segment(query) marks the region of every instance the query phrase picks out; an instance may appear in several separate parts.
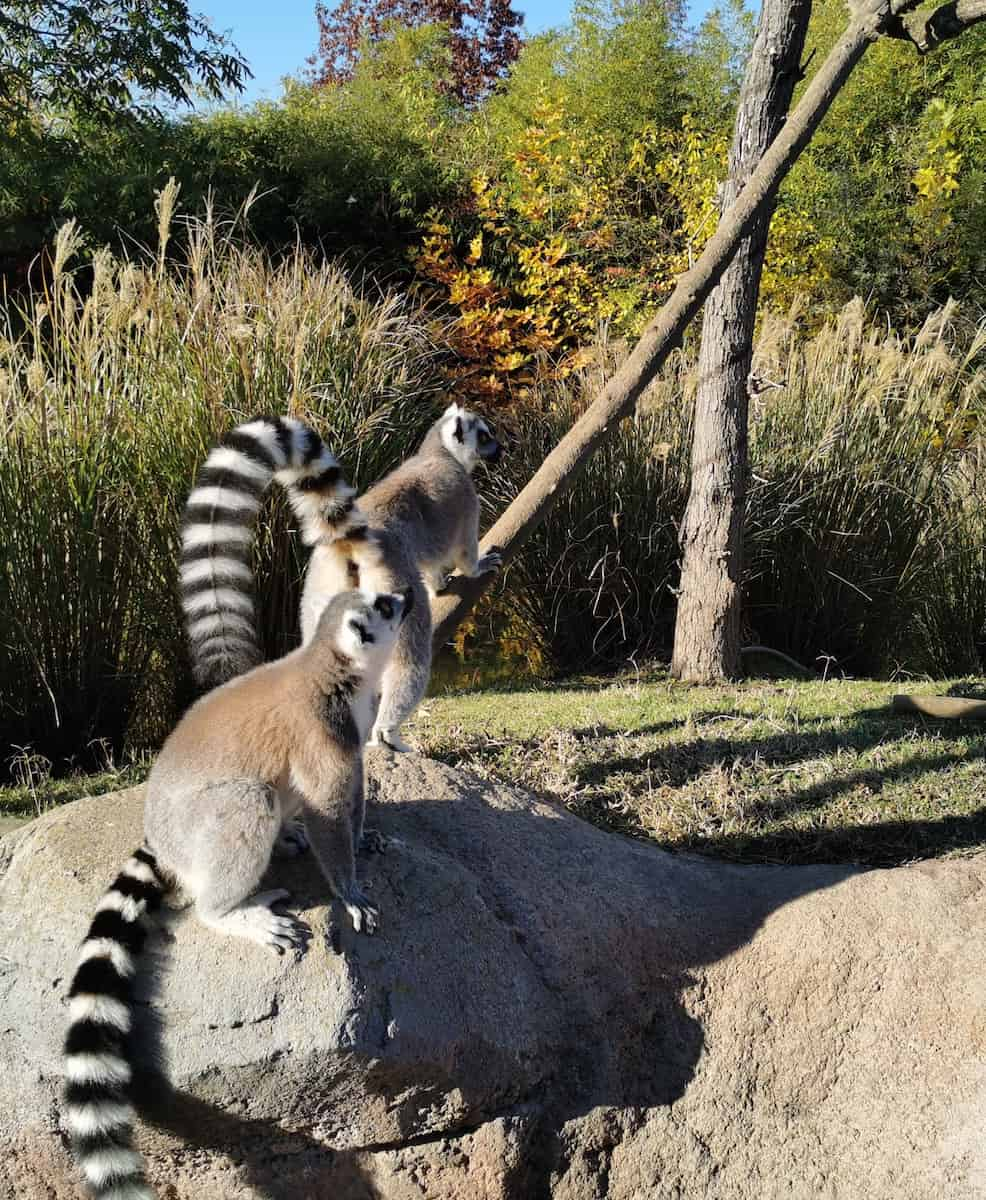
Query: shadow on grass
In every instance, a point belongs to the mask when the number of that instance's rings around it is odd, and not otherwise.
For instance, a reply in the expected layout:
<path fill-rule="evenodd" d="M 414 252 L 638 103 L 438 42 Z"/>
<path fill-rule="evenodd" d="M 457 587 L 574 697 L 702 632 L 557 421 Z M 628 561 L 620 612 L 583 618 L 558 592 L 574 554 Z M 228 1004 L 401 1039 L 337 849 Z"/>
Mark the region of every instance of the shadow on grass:
<path fill-rule="evenodd" d="M 691 713 L 687 718 L 658 722 L 629 732 L 604 725 L 585 726 L 567 732 L 579 745 L 574 763 L 565 764 L 571 775 L 571 795 L 580 799 L 568 806 L 594 824 L 680 850 L 742 862 L 786 864 L 840 862 L 866 866 L 890 866 L 986 846 L 986 807 L 972 812 L 843 825 L 799 827 L 795 822 L 802 814 L 817 814 L 830 802 L 863 787 L 876 797 L 888 787 L 912 784 L 960 766 L 986 762 L 986 741 L 980 740 L 962 751 L 948 749 L 916 755 L 904 762 L 835 771 L 822 780 L 801 787 L 776 789 L 776 795 L 753 798 L 743 804 L 743 823 L 750 832 L 684 831 L 670 843 L 648 836 L 633 820 L 634 776 L 673 789 L 685 788 L 714 768 L 738 764 L 785 773 L 845 750 L 861 753 L 908 742 L 918 735 L 939 735 L 946 738 L 968 737 L 978 724 L 902 715 L 876 707 L 843 717 L 838 728 L 810 729 L 810 725 L 765 736 L 702 736 L 592 761 L 579 761 L 581 753 L 593 754 L 592 742 L 619 737 L 621 748 L 641 739 L 721 719 L 750 720 L 743 714 L 713 711 Z M 453 766 L 481 762 L 495 775 L 507 748 L 534 759 L 545 751 L 544 737 L 493 740 L 476 737 L 437 757 Z M 515 776 L 515 780 L 546 798 L 558 800 L 558 795 Z M 628 775 L 621 803 L 613 779 Z"/>

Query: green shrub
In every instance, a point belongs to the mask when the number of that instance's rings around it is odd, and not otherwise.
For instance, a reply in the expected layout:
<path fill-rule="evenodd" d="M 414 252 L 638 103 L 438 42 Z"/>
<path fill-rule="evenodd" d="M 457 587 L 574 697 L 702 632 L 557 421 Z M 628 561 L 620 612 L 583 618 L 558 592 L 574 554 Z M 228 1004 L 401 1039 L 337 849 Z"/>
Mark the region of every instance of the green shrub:
<path fill-rule="evenodd" d="M 187 208 L 197 212 L 212 194 L 232 213 L 253 193 L 250 215 L 252 236 L 273 251 L 289 249 L 298 241 L 389 271 L 406 268 L 404 248 L 416 234 L 420 215 L 450 192 L 459 176 L 457 109 L 434 85 L 441 74 L 441 31 L 432 28 L 401 32 L 363 59 L 355 78 L 344 87 L 313 88 L 290 82 L 282 99 L 169 119 L 93 123 L 77 117 L 27 127 L 6 149 L 0 181 L 0 267 L 19 281 L 27 265 L 68 217 L 74 217 L 91 247 L 106 244 L 127 250 L 154 242 L 153 197 L 173 177 L 179 181 Z"/>
<path fill-rule="evenodd" d="M 932 559 L 963 554 L 960 528 L 951 518 L 954 486 L 986 396 L 986 374 L 981 357 L 986 325 L 971 337 L 957 323 L 951 306 L 931 316 L 916 337 L 905 338 L 867 321 L 857 301 L 809 340 L 798 334 L 795 323 L 773 319 L 764 323 L 753 369 L 767 379 L 784 382 L 783 390 L 768 390 L 755 405 L 751 425 L 751 469 L 747 530 L 746 620 L 756 639 L 811 663 L 819 656 L 831 656 L 840 667 L 855 674 L 882 672 L 914 656 L 911 621 L 917 596 L 933 606 L 941 603 L 943 580 Z"/>

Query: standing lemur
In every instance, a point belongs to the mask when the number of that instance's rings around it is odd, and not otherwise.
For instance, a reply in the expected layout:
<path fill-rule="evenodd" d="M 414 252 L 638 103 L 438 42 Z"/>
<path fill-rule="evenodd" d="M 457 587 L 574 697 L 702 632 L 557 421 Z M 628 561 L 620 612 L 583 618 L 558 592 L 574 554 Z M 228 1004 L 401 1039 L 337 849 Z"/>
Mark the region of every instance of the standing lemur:
<path fill-rule="evenodd" d="M 324 452 L 316 435 L 298 422 L 280 422 L 291 430 L 287 438 L 274 423 L 255 422 L 235 429 L 209 457 L 189 502 L 194 537 L 186 536 L 182 565 L 184 604 L 197 676 L 205 684 L 221 683 L 258 659 L 249 567 L 253 518 L 271 478 L 285 486 L 292 504 L 301 517 L 303 537 L 313 548 L 304 586 L 301 610 L 302 640 L 311 640 L 326 597 L 356 585 L 388 591 L 410 590 L 415 602 L 382 680 L 380 700 L 370 742 L 407 751 L 399 729 L 422 699 L 430 676 L 432 630 L 428 597 L 441 590 L 451 568 L 473 577 L 500 567 L 497 551 L 478 557 L 479 501 L 471 474 L 480 460 L 496 463 L 503 451 L 486 421 L 453 403 L 429 430 L 418 452 L 368 490 L 352 510 L 351 494 L 334 509 L 304 507 L 310 478 L 277 456 L 289 440 L 305 440 L 306 452 L 317 463 Z M 238 493 L 207 512 L 197 496 L 211 491 L 218 471 L 221 489 Z M 263 457 L 257 454 L 259 426 L 264 425 Z"/>
<path fill-rule="evenodd" d="M 144 937 L 143 918 L 173 889 L 194 903 L 199 920 L 222 933 L 253 940 L 278 952 L 304 950 L 310 930 L 292 917 L 274 913 L 271 906 L 289 894 L 282 890 L 256 892 L 284 823 L 301 812 L 308 839 L 333 894 L 341 900 L 357 931 L 373 932 L 379 915 L 357 886 L 353 859 L 364 816 L 362 746 L 367 734 L 373 699 L 404 619 L 413 609 L 411 590 L 402 595 L 349 590 L 327 601 L 309 643 L 275 662 L 257 667 L 207 694 L 188 710 L 165 744 L 150 775 L 145 806 L 145 843 L 126 863 L 96 909 L 70 990 L 70 1023 L 65 1046 L 65 1121 L 91 1194 L 103 1200 L 150 1200 L 142 1159 L 132 1145 L 134 1054 L 132 1020 L 132 983 Z"/>

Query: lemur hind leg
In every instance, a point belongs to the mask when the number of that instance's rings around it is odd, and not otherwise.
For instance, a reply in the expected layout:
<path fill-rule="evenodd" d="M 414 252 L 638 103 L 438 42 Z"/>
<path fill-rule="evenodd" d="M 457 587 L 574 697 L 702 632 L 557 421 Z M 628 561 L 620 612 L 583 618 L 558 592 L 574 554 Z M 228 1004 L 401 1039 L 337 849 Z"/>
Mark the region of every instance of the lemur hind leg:
<path fill-rule="evenodd" d="M 272 906 L 290 895 L 284 888 L 257 893 L 256 888 L 268 867 L 283 818 L 277 790 L 255 780 L 233 780 L 211 786 L 203 795 L 200 826 L 182 882 L 195 901 L 196 914 L 203 923 L 220 932 L 254 941 L 281 954 L 288 949 L 305 949 L 311 929 L 294 918 L 273 912 Z M 228 830 L 236 830 L 240 836 L 230 838 Z"/>
<path fill-rule="evenodd" d="M 431 665 L 431 630 L 429 606 L 425 603 L 416 607 L 404 623 L 392 657 L 382 676 L 381 700 L 369 744 L 386 746 L 398 752 L 407 752 L 412 749 L 401 737 L 401 726 L 414 711 L 424 696 L 429 682 Z"/>

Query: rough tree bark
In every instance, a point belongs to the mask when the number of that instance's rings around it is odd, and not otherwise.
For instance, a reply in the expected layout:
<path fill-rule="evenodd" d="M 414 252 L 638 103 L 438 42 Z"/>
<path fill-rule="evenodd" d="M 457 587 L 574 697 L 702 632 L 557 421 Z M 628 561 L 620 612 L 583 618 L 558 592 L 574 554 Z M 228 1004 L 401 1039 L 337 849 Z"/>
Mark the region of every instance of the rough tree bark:
<path fill-rule="evenodd" d="M 682 565 L 671 672 L 678 678 L 702 682 L 735 677 L 740 674 L 740 619 L 747 462 L 748 384 L 760 281 L 773 207 L 767 203 L 755 217 L 705 306 L 699 358 L 689 497 L 679 533 Z M 811 9 L 811 0 L 765 0 L 740 95 L 726 179 L 722 188 L 721 209 L 732 205 L 785 121 L 797 78 Z"/>
<path fill-rule="evenodd" d="M 852 7 L 849 25 L 812 80 L 799 103 L 740 194 L 726 212 L 693 268 L 681 276 L 670 299 L 645 329 L 637 345 L 594 402 L 548 456 L 543 464 L 483 539 L 483 552 L 499 546 L 507 563 L 575 481 L 593 452 L 630 412 L 724 272 L 739 243 L 761 210 L 771 204 L 781 183 L 868 46 L 917 4 L 915 0 L 861 0 Z M 434 641 L 439 645 L 448 639 L 495 576 L 488 575 L 475 579 L 454 577 L 447 592 L 433 603 Z M 985 0 L 964 0 L 971 13 L 955 19 L 964 21 L 962 29 L 982 18 L 978 8 Z"/>

